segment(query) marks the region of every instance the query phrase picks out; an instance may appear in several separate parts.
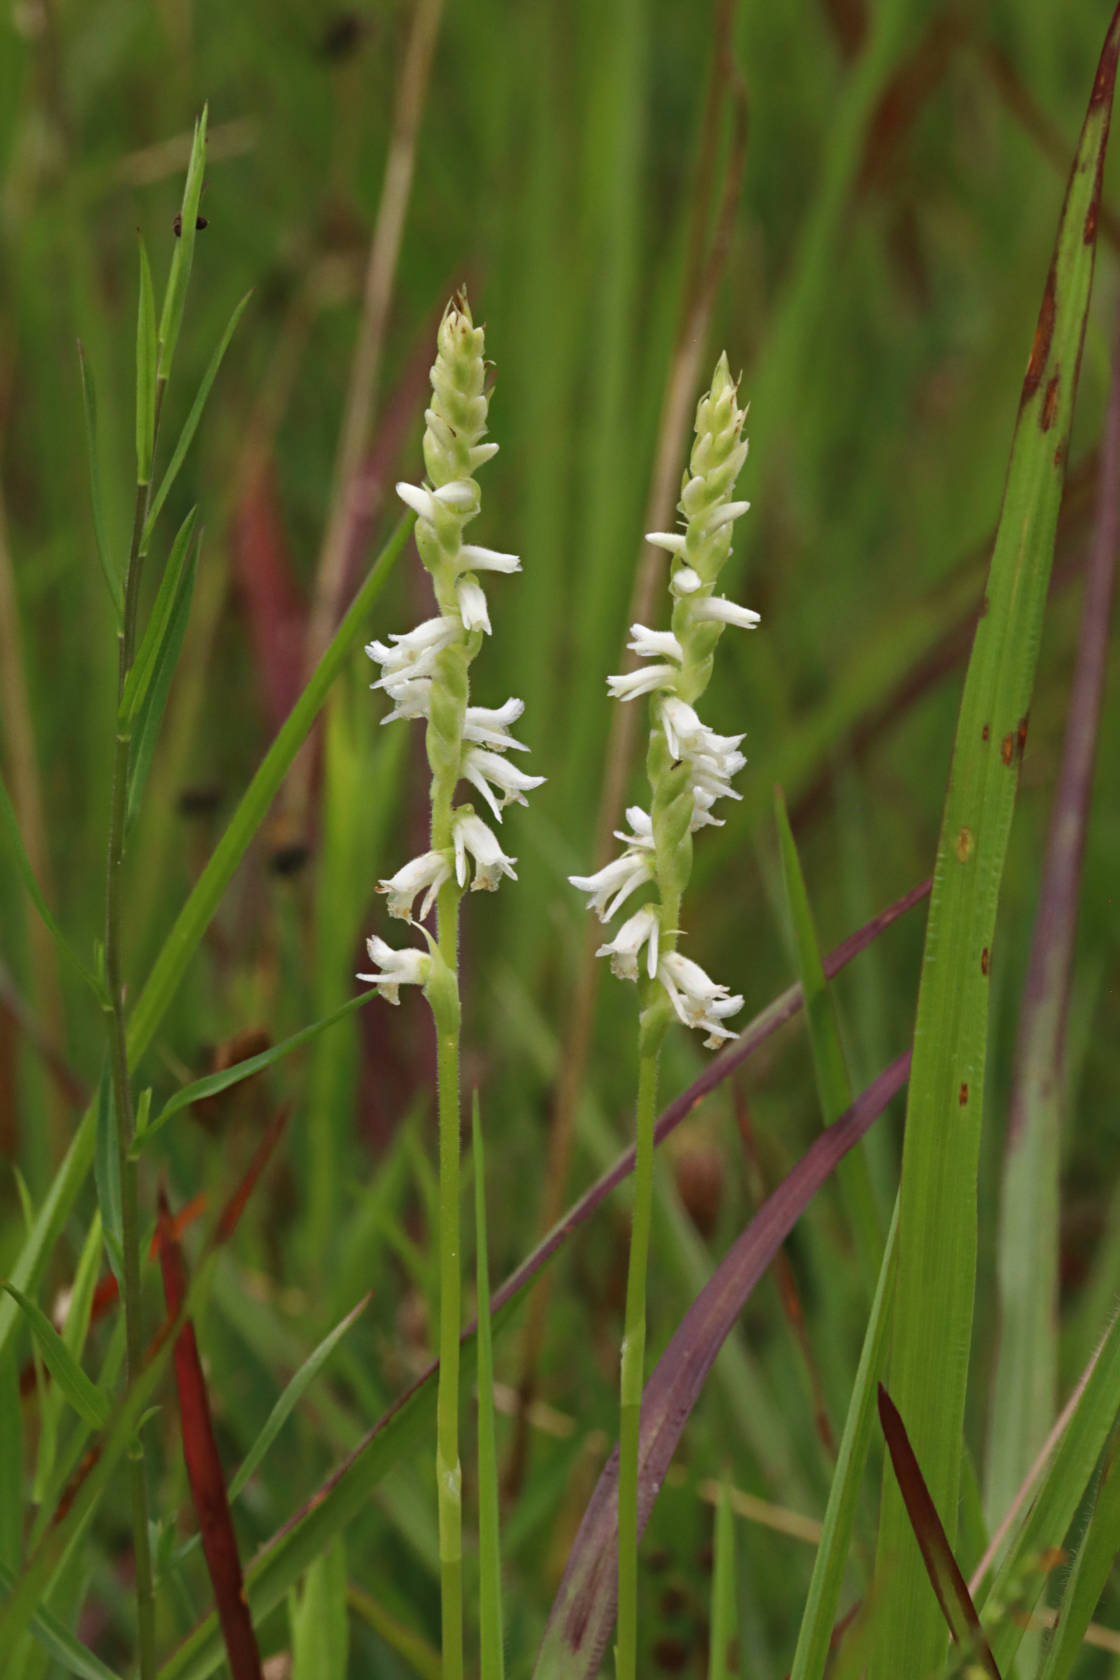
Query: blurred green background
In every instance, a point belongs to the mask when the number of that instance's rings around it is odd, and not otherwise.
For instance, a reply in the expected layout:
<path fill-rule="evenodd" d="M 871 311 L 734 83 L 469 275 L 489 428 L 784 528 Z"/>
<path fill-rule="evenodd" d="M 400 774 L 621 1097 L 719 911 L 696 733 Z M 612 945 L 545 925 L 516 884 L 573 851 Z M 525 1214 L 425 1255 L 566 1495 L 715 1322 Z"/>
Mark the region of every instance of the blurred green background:
<path fill-rule="evenodd" d="M 763 613 L 757 634 L 723 639 L 705 720 L 747 737 L 741 801 L 697 845 L 686 950 L 758 1010 L 793 977 L 771 818 L 773 784 L 785 786 L 825 949 L 930 871 L 962 671 L 1061 197 L 1109 11 L 1086 0 L 955 6 L 808 0 L 773 6 L 527 0 L 457 6 L 22 0 L 0 22 L 0 755 L 36 868 L 61 922 L 85 951 L 99 932 L 117 648 L 92 537 L 75 340 L 81 339 L 97 388 L 106 520 L 123 555 L 131 516 L 137 227 L 165 276 L 194 116 L 209 101 L 210 148 L 191 296 L 163 433 L 174 437 L 233 305 L 254 290 L 152 554 L 151 588 L 174 527 L 195 501 L 205 530 L 193 616 L 143 816 L 129 845 L 126 974 L 135 989 L 302 679 L 378 207 L 401 99 L 418 135 L 357 486 L 359 537 L 326 614 L 347 600 L 397 515 L 392 481 L 417 477 L 425 382 L 441 308 L 464 282 L 496 369 L 478 541 L 522 555 L 524 571 L 490 590 L 494 635 L 473 671 L 479 704 L 524 697 L 528 768 L 550 780 L 502 830 L 521 877 L 465 915 L 466 1081 L 479 1087 L 489 1146 L 492 1273 L 499 1278 L 530 1248 L 557 1182 L 546 1166 L 589 928 L 565 875 L 592 869 L 611 721 L 604 676 L 620 667 L 670 377 L 694 347 L 696 368 L 665 448 L 678 474 L 695 400 L 725 346 L 751 405 L 744 519 L 726 590 Z M 428 1024 L 419 998 L 395 1013 L 375 1004 L 207 1115 L 181 1115 L 141 1184 L 147 1209 L 162 1169 L 177 1201 L 227 1188 L 273 1106 L 294 1103 L 285 1154 L 240 1236 L 201 1333 L 231 1461 L 259 1430 L 280 1379 L 367 1287 L 376 1297 L 316 1414 L 291 1427 L 244 1503 L 245 1550 L 276 1528 L 407 1380 L 426 1348 L 432 1294 Z M 396 936 L 372 887 L 422 846 L 427 774 L 418 729 L 380 729 L 373 668 L 357 650 L 308 761 L 247 858 L 140 1077 L 161 1099 L 248 1033 L 279 1038 L 351 996 L 365 933 Z M 814 1383 L 839 1428 L 864 1312 L 836 1202 L 824 1197 L 789 1248 L 814 1357 L 807 1363 L 772 1283 L 761 1289 L 686 1439 L 686 1486 L 665 1493 L 648 1539 L 647 1672 L 702 1673 L 709 1512 L 695 1489 L 712 1472 L 809 1517 L 822 1511 L 828 1462 L 814 1429 Z M 567 1422 L 531 1432 L 506 1512 L 511 1665 L 524 1673 L 613 1418 L 626 1206 L 618 1197 L 558 1262 L 537 1342 L 539 1394 Z M 995 962 L 975 1441 L 992 1336 L 994 1210 L 1016 1013 L 1064 720 L 1115 302 L 1117 223 L 1102 239 L 1067 492 Z M 1120 1277 L 1109 1243 L 1120 1033 L 1115 861 L 1120 851 L 1120 745 L 1114 671 L 1103 722 L 1073 1007 L 1063 1260 L 1072 1365 Z M 663 1170 L 650 1301 L 653 1354 L 752 1207 L 810 1141 L 819 1121 L 797 1025 L 687 1122 Z M 40 1197 L 78 1113 L 40 1051 L 45 1042 L 86 1091 L 97 1082 L 103 1026 L 34 930 L 13 873 L 1 878 L 0 1144 Z M 349 1534 L 349 1575 L 419 1632 L 435 1627 L 434 1514 L 424 1458 Z M 633 992 L 600 975 L 567 1184 L 574 1195 L 628 1137 L 636 1058 Z M 916 911 L 838 983 L 853 1074 L 860 1087 L 908 1042 L 923 926 Z M 745 1672 L 782 1673 L 812 1557 L 802 1540 L 741 1524 Z M 427 614 L 427 583 L 410 548 L 367 630 L 381 638 Z M 116 1562 L 124 1523 L 91 1554 L 107 1652 L 129 1613 Z M 391 1676 L 415 1671 L 363 1623 L 351 1672 Z M 682 1036 L 665 1056 L 665 1097 L 684 1087 L 704 1054 Z M 159 1507 L 170 1521 L 185 1492 L 167 1423 Z M 404 96 L 410 39 L 434 27 L 430 75 Z M 898 1115 L 872 1141 L 881 1190 L 892 1188 Z M 518 1384 L 526 1341 L 515 1331 L 498 1344 L 499 1376 Z M 172 1592 L 160 1604 L 164 1645 L 191 1622 Z M 11 1248 L 21 1220 L 11 1173 L 2 1188 Z M 78 1224 L 49 1281 L 69 1277 Z M 643 798 L 640 746 L 627 795 Z"/>

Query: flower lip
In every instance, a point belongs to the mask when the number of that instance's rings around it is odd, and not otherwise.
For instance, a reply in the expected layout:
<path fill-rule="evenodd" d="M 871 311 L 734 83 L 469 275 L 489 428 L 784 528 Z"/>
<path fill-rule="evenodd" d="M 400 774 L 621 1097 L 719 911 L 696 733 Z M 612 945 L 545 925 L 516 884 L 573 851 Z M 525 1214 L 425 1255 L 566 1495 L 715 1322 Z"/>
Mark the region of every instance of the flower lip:
<path fill-rule="evenodd" d="M 642 667 L 632 672 L 607 676 L 608 690 L 612 698 L 626 702 L 665 687 L 676 681 L 678 673 L 674 667 L 667 664 L 655 664 Z"/>
<path fill-rule="evenodd" d="M 588 895 L 588 906 L 604 923 L 610 920 L 618 909 L 632 893 L 652 879 L 653 860 L 650 855 L 628 850 L 591 876 L 569 876 L 568 881 L 580 891 Z"/>
<path fill-rule="evenodd" d="M 621 978 L 636 980 L 638 976 L 638 959 L 643 945 L 648 946 L 646 966 L 650 979 L 656 977 L 658 966 L 658 942 L 660 930 L 660 919 L 656 905 L 645 905 L 629 917 L 621 926 L 613 939 L 599 947 L 595 956 L 609 955 L 612 973 Z"/>
<path fill-rule="evenodd" d="M 527 745 L 516 740 L 509 733 L 509 725 L 518 720 L 524 713 L 524 702 L 511 696 L 500 708 L 491 708 L 467 706 L 462 737 L 465 741 L 493 747 L 497 751 L 513 750 L 525 752 L 529 750 Z"/>
<path fill-rule="evenodd" d="M 501 812 L 505 805 L 512 803 L 527 805 L 524 794 L 545 783 L 546 777 L 528 775 L 495 751 L 472 745 L 467 748 L 462 761 L 462 775 L 474 785 L 486 800 L 498 821 L 502 820 Z M 495 787 L 502 793 L 502 799 L 496 800 L 494 796 Z"/>
<path fill-rule="evenodd" d="M 456 583 L 456 593 L 464 631 L 481 630 L 488 634 L 492 633 L 486 597 L 481 585 L 472 576 L 461 576 Z"/>

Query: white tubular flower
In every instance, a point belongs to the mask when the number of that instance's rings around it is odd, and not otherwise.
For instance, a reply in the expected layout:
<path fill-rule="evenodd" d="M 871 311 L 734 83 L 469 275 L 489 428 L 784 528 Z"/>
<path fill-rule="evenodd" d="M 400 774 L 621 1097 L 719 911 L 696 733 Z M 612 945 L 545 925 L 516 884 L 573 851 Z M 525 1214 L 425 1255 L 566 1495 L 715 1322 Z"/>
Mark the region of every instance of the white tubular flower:
<path fill-rule="evenodd" d="M 454 820 L 453 837 L 456 879 L 461 889 L 466 886 L 468 869 L 467 854 L 473 858 L 475 867 L 471 890 L 496 890 L 503 875 L 517 879 L 513 866 L 517 859 L 504 855 L 496 837 L 486 824 L 467 806 L 457 812 Z"/>
<path fill-rule="evenodd" d="M 422 986 L 427 984 L 431 968 L 430 953 L 413 948 L 397 951 L 377 936 L 367 938 L 367 950 L 372 962 L 380 967 L 381 973 L 357 974 L 357 978 L 372 983 L 386 1001 L 394 1005 L 399 1004 L 399 986 L 414 984 Z"/>
<path fill-rule="evenodd" d="M 490 635 L 491 627 L 485 593 L 477 581 L 473 577 L 465 576 L 459 579 L 456 585 L 456 593 L 463 629 L 468 632 L 479 629 Z"/>
<path fill-rule="evenodd" d="M 405 482 L 398 482 L 395 487 L 398 498 L 432 528 L 438 527 L 442 514 L 449 511 L 461 517 L 476 510 L 480 499 L 478 488 L 471 480 L 452 480 L 435 490 Z"/>
<path fill-rule="evenodd" d="M 684 533 L 651 532 L 646 534 L 645 540 L 650 544 L 677 556 L 681 556 L 685 553 L 687 539 Z"/>
<path fill-rule="evenodd" d="M 388 895 L 389 916 L 409 920 L 413 919 L 412 909 L 415 898 L 421 891 L 425 894 L 417 920 L 422 921 L 426 918 L 442 886 L 451 876 L 451 866 L 445 854 L 438 851 L 429 851 L 407 863 L 390 878 L 379 881 L 377 891 Z"/>
<path fill-rule="evenodd" d="M 686 761 L 721 779 L 726 779 L 738 772 L 746 763 L 745 757 L 736 750 L 745 735 L 721 736 L 704 725 L 693 707 L 671 695 L 661 702 L 660 718 L 672 756 L 679 761 Z"/>
<path fill-rule="evenodd" d="M 672 659 L 679 665 L 683 660 L 683 651 L 676 635 L 671 632 L 658 632 L 636 623 L 630 626 L 631 638 L 627 645 L 628 649 L 643 658 Z"/>
<path fill-rule="evenodd" d="M 653 830 L 652 818 L 642 807 L 635 805 L 627 808 L 626 817 L 634 833 L 628 835 L 620 831 L 615 831 L 615 838 L 622 840 L 631 848 L 643 848 L 652 851 L 655 845 Z"/>
<path fill-rule="evenodd" d="M 607 922 L 634 891 L 650 882 L 653 876 L 652 857 L 629 849 L 590 877 L 568 876 L 569 882 L 580 891 L 588 894 L 588 908 L 594 911 L 601 922 Z"/>
<path fill-rule="evenodd" d="M 467 706 L 463 731 L 463 739 L 468 742 L 491 746 L 500 751 L 508 750 L 529 751 L 528 747 L 515 739 L 509 734 L 509 726 L 524 714 L 524 702 L 512 696 L 499 708 Z"/>
<path fill-rule="evenodd" d="M 376 640 L 365 646 L 366 655 L 382 667 L 383 677 L 370 687 L 391 689 L 394 683 L 430 675 L 438 653 L 459 635 L 459 626 L 450 615 L 441 615 L 423 622 L 410 632 L 390 635 L 391 646 Z"/>
<path fill-rule="evenodd" d="M 668 952 L 660 959 L 657 974 L 677 1015 L 686 1026 L 706 1031 L 705 1047 L 716 1048 L 722 1041 L 734 1038 L 737 1034 L 723 1025 L 722 1021 L 742 1008 L 744 1000 L 741 995 L 730 995 L 729 988 L 713 981 L 699 965 L 677 952 Z"/>
<path fill-rule="evenodd" d="M 461 569 L 486 570 L 507 574 L 519 572 L 521 568 L 519 556 L 465 543 L 459 551 L 459 562 Z"/>
<path fill-rule="evenodd" d="M 393 686 L 390 695 L 394 702 L 394 709 L 381 719 L 382 726 L 398 719 L 409 720 L 428 716 L 431 696 L 431 678 L 402 680 Z"/>
<path fill-rule="evenodd" d="M 545 777 L 527 775 L 496 752 L 477 746 L 469 746 L 464 754 L 462 772 L 464 778 L 471 782 L 484 797 L 498 822 L 502 820 L 501 810 L 509 803 L 527 804 L 524 794 L 543 784 Z M 495 797 L 495 788 L 501 794 L 500 799 Z"/>
<path fill-rule="evenodd" d="M 705 522 L 705 529 L 709 534 L 727 525 L 731 524 L 748 511 L 751 505 L 749 501 L 728 502 L 716 509 Z M 746 452 L 744 447 L 743 452 L 744 460 Z"/>
<path fill-rule="evenodd" d="M 609 955 L 612 972 L 618 977 L 637 981 L 638 975 L 638 958 L 643 945 L 648 945 L 646 967 L 650 978 L 654 979 L 658 970 L 658 943 L 660 928 L 659 914 L 655 906 L 647 905 L 637 911 L 624 922 L 613 939 L 599 947 L 596 956 Z"/>
<path fill-rule="evenodd" d="M 713 621 L 741 628 L 753 629 L 762 621 L 759 613 L 719 596 L 713 596 L 693 602 L 690 610 L 693 621 Z"/>
<path fill-rule="evenodd" d="M 607 686 L 611 697 L 625 702 L 669 686 L 677 679 L 678 672 L 676 667 L 665 664 L 656 664 L 640 668 L 633 672 L 607 676 Z"/>

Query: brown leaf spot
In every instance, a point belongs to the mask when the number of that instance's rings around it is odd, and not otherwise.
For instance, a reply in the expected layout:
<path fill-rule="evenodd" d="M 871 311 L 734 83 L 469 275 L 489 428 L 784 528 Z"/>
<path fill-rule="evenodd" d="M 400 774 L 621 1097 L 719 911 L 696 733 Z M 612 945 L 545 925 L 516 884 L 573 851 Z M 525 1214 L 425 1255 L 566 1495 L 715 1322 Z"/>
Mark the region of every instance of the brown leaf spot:
<path fill-rule="evenodd" d="M 1001 745 L 1001 754 L 1002 762 L 1007 766 L 1011 765 L 1014 745 L 1014 735 L 1010 732 L 1004 736 Z"/>
<path fill-rule="evenodd" d="M 963 1107 L 967 1105 L 969 1098 L 969 1088 L 967 1082 L 962 1082 L 960 1086 L 959 1095 L 959 1106 Z"/>
<path fill-rule="evenodd" d="M 1063 447 L 1060 443 L 1055 449 L 1053 457 L 1053 464 L 1056 469 L 1061 470 L 1064 460 L 1064 451 Z"/>
<path fill-rule="evenodd" d="M 990 738 L 990 726 L 986 723 L 982 728 L 982 741 L 987 742 Z"/>
<path fill-rule="evenodd" d="M 966 863 L 972 854 L 975 844 L 973 833 L 970 828 L 964 825 L 959 832 L 955 845 L 956 856 L 961 863 Z"/>
<path fill-rule="evenodd" d="M 1099 202 L 1095 199 L 1091 203 L 1087 212 L 1084 224 L 1083 241 L 1086 245 L 1092 244 L 1096 236 L 1099 211 Z"/>
<path fill-rule="evenodd" d="M 1029 715 L 1024 715 L 1020 720 L 1017 733 L 1017 747 L 1020 760 L 1022 759 L 1025 749 L 1027 738 L 1029 722 Z"/>
<path fill-rule="evenodd" d="M 1040 419 L 1040 429 L 1044 432 L 1048 431 L 1052 425 L 1057 408 L 1059 381 L 1060 374 L 1056 371 L 1048 383 L 1043 402 Z"/>
<path fill-rule="evenodd" d="M 984 977 L 989 976 L 990 966 L 990 955 L 989 948 L 986 947 L 982 950 L 980 962 L 981 972 Z"/>
<path fill-rule="evenodd" d="M 1022 390 L 1021 407 L 1030 400 L 1039 386 L 1050 349 L 1056 314 L 1055 279 L 1054 270 L 1052 266 L 1047 278 L 1034 339 Z"/>

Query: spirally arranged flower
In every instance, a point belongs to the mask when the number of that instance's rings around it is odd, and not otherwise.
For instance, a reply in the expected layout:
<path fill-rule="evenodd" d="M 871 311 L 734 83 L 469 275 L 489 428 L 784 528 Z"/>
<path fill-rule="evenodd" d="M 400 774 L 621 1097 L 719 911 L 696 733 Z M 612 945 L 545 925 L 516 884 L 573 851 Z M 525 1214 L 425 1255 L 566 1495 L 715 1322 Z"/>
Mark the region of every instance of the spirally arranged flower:
<path fill-rule="evenodd" d="M 423 717 L 433 784 L 430 848 L 378 884 L 393 917 L 423 923 L 443 890 L 495 890 L 503 876 L 515 877 L 515 859 L 506 855 L 493 831 L 470 804 L 455 805 L 455 790 L 462 779 L 472 783 L 499 824 L 506 804 L 526 803 L 525 795 L 545 780 L 523 771 L 505 755 L 528 750 L 509 731 L 523 711 L 523 702 L 511 697 L 498 709 L 470 705 L 469 669 L 491 627 L 483 575 L 519 571 L 518 556 L 465 542 L 462 535 L 481 507 L 474 472 L 498 451 L 496 443 L 484 442 L 487 416 L 483 329 L 474 325 L 463 293 L 446 310 L 439 329 L 423 446 L 428 483 L 396 485 L 397 495 L 417 516 L 415 535 L 419 555 L 432 580 L 437 612 L 412 630 L 370 643 L 365 651 L 382 671 L 372 688 L 383 690 L 393 706 L 382 722 Z M 376 937 L 366 943 L 377 972 L 359 975 L 395 1004 L 401 984 L 428 985 L 432 958 L 424 949 L 397 951 Z"/>
<path fill-rule="evenodd" d="M 705 1044 L 713 1049 L 736 1034 L 724 1023 L 744 1002 L 676 949 L 681 899 L 691 871 L 693 834 L 703 827 L 723 823 L 712 811 L 718 799 L 741 797 L 730 783 L 747 761 L 739 749 L 744 737 L 719 735 L 703 722 L 695 709 L 709 682 L 715 648 L 726 627 L 754 628 L 760 615 L 714 593 L 719 574 L 730 556 L 733 525 L 750 503 L 731 499 L 749 447 L 741 435 L 745 416 L 724 354 L 716 367 L 710 391 L 699 402 L 692 450 L 679 504 L 683 530 L 649 534 L 647 540 L 671 555 L 669 590 L 672 602 L 670 629 L 662 631 L 632 624 L 628 649 L 644 662 L 633 671 L 606 678 L 610 695 L 624 703 L 650 695 L 651 731 L 647 765 L 651 788 L 650 812 L 636 806 L 626 812 L 632 832 L 615 834 L 625 845 L 621 854 L 592 876 L 568 878 L 588 897 L 588 906 L 605 923 L 640 889 L 652 887 L 652 895 L 599 950 L 618 976 L 636 981 L 643 975 L 659 984 L 661 994 L 680 1021 L 705 1033 Z"/>

